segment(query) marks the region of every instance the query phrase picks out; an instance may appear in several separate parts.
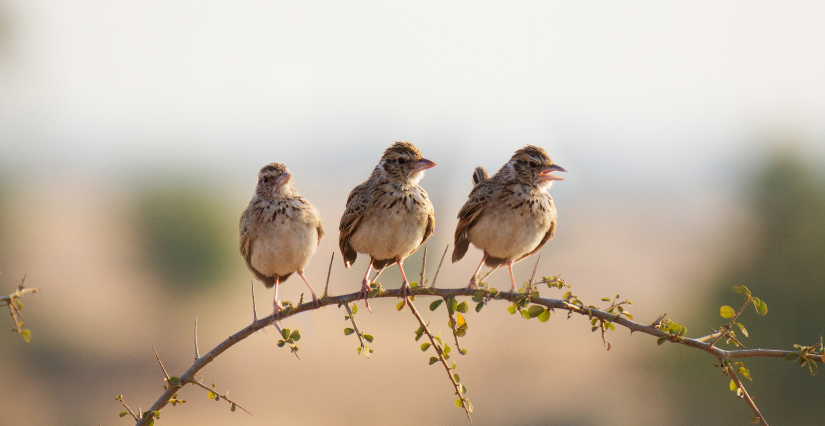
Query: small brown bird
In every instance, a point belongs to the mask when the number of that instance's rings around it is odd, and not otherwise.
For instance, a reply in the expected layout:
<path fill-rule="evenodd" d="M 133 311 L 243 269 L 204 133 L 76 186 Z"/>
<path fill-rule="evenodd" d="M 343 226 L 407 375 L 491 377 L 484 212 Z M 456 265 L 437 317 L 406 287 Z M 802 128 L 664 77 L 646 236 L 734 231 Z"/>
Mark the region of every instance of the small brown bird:
<path fill-rule="evenodd" d="M 319 214 L 313 206 L 298 194 L 287 167 L 281 163 L 272 163 L 260 169 L 256 191 L 240 219 L 240 251 L 251 271 L 268 288 L 276 287 L 273 300 L 275 314 L 283 310 L 278 295 L 278 285 L 286 280 L 295 271 L 305 282 L 311 293 L 313 301 L 316 305 L 320 303 L 318 297 L 305 277 L 303 270 L 314 253 L 324 233 Z"/>
<path fill-rule="evenodd" d="M 566 172 L 565 168 L 555 165 L 543 148 L 528 145 L 516 151 L 509 161 L 491 178 L 482 167 L 476 168 L 473 175 L 474 187 L 458 215 L 459 220 L 455 233 L 455 246 L 452 258 L 454 264 L 466 254 L 469 243 L 483 250 L 483 257 L 470 282 L 469 288 L 477 288 L 477 276 L 483 265 L 495 268 L 507 263 L 511 280 L 511 292 L 516 290 L 512 268 L 513 264 L 539 251 L 548 240 L 553 238 L 556 227 L 557 213 L 552 199 L 546 191 L 554 180 L 563 180 L 563 178 L 550 174 L 555 171 Z"/>
<path fill-rule="evenodd" d="M 357 186 L 350 192 L 340 224 L 339 245 L 347 268 L 356 260 L 358 252 L 370 255 L 370 262 L 362 284 L 361 292 L 369 308 L 367 297 L 369 286 L 368 276 L 373 268 L 380 269 L 397 262 L 402 276 L 401 296 L 406 296 L 409 286 L 403 268 L 403 260 L 414 252 L 434 233 L 434 210 L 425 190 L 418 185 L 426 169 L 433 167 L 437 164 L 423 158 L 417 147 L 410 142 L 396 142 L 386 150 L 368 180 Z"/>

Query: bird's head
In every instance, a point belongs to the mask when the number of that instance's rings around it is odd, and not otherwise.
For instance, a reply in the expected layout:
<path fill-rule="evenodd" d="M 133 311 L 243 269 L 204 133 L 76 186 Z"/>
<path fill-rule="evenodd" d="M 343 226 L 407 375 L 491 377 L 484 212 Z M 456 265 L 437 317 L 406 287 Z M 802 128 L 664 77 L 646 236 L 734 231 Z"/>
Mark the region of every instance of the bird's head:
<path fill-rule="evenodd" d="M 396 142 L 385 151 L 378 166 L 379 172 L 391 181 L 407 183 L 417 184 L 423 176 L 426 169 L 436 166 L 436 163 L 423 158 L 417 147 L 411 143 L 407 142 Z"/>
<path fill-rule="evenodd" d="M 259 173 L 256 194 L 265 198 L 281 196 L 295 194 L 295 189 L 292 180 L 292 176 L 285 165 L 281 163 L 270 163 L 262 168 Z"/>
<path fill-rule="evenodd" d="M 564 168 L 555 164 L 543 148 L 531 145 L 528 145 L 515 152 L 508 163 L 505 167 L 509 170 L 509 175 L 515 182 L 532 185 L 542 188 L 548 188 L 554 180 L 564 180 L 563 178 L 552 174 L 553 171 L 566 172 Z"/>

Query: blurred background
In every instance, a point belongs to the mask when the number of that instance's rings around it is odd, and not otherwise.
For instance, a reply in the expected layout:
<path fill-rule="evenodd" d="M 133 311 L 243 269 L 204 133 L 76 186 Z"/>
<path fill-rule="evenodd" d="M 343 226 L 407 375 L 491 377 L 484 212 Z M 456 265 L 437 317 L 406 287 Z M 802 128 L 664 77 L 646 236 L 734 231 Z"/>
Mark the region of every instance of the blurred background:
<path fill-rule="evenodd" d="M 22 300 L 32 343 L 9 331 L 0 335 L 0 425 L 127 425 L 115 396 L 122 394 L 130 407 L 147 409 L 162 392 L 162 375 L 151 349 L 156 347 L 170 374 L 181 374 L 193 361 L 192 329 L 197 314 L 201 354 L 252 321 L 249 274 L 237 249 L 237 221 L 253 192 L 258 168 L 275 160 L 289 165 L 299 191 L 320 210 L 327 233 L 306 274 L 321 292 L 331 253 L 337 250 L 337 225 L 350 189 L 367 178 L 385 148 L 395 140 L 413 141 L 436 166 L 422 182 L 436 208 L 436 232 L 428 242 L 430 275 L 451 238 L 476 165 L 495 171 L 523 144 L 538 144 L 570 172 L 550 190 L 560 211 L 557 235 L 542 251 L 539 275 L 561 275 L 586 303 L 619 293 L 632 300 L 635 320 L 648 324 L 665 312 L 698 337 L 723 323 L 718 306 L 742 304 L 730 286 L 745 284 L 770 307 L 766 318 L 746 310 L 747 347 L 787 348 L 820 340 L 825 288 L 825 4 L 813 1 L 664 2 L 285 2 L 0 0 L 0 293 L 9 294 L 28 272 L 27 285 L 42 290 Z M 545 324 L 511 316 L 502 302 L 468 315 L 467 355 L 455 358 L 475 408 L 474 423 L 539 425 L 746 424 L 752 415 L 707 354 L 620 331 L 609 335 L 609 353 L 585 319 L 555 315 Z M 264 330 L 232 348 L 201 372 L 254 416 L 209 401 L 203 391 L 188 387 L 180 393 L 186 405 L 163 409 L 161 424 L 468 424 L 440 368 L 430 365 L 414 339 L 415 319 L 387 299 L 358 314 L 360 328 L 375 337 L 371 359 L 356 355 L 357 339 L 343 336 L 344 311 L 334 306 L 286 320 L 283 326 L 301 330 L 301 361 L 276 345 L 277 333 Z M 781 359 L 745 360 L 755 380 L 746 385 L 771 425 L 820 424 L 823 380 Z M 330 287 L 333 295 L 357 291 L 366 263 L 363 256 L 348 271 L 336 257 Z M 438 286 L 464 287 L 482 254 L 473 250 L 461 263 L 443 265 Z M 306 288 L 294 277 L 282 287 L 281 299 L 297 301 Z M 272 294 L 256 282 L 258 312 L 269 313 Z M 418 303 L 436 329 L 448 334 L 444 311 L 430 312 Z M 535 257 L 516 266 L 517 281 L 528 280 Z M 423 252 L 419 251 L 404 265 L 417 277 Z M 397 289 L 400 275 L 391 269 L 379 281 Z M 496 272 L 488 281 L 501 289 L 508 285 L 507 273 Z M 11 318 L 0 313 L 0 325 L 11 329 Z"/>

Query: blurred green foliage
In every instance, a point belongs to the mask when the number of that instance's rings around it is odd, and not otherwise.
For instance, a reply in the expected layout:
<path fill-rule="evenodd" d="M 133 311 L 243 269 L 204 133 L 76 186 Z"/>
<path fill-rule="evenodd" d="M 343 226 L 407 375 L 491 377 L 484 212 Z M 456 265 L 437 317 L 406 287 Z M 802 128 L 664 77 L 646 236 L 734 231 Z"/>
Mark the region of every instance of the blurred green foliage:
<path fill-rule="evenodd" d="M 237 253 L 237 218 L 228 210 L 219 193 L 190 186 L 164 186 L 158 185 L 143 191 L 139 198 L 136 219 L 139 237 L 143 242 L 144 258 L 172 292 L 181 293 L 216 285 L 228 272 Z"/>
<path fill-rule="evenodd" d="M 737 332 L 737 336 L 746 347 L 794 350 L 792 344 L 812 345 L 819 342 L 825 322 L 825 238 L 825 180 L 808 165 L 792 154 L 786 152 L 774 156 L 760 173 L 753 177 L 749 200 L 756 222 L 744 237 L 751 243 L 747 250 L 731 254 L 731 263 L 712 286 L 708 301 L 693 312 L 702 317 L 693 319 L 695 333 L 708 334 L 711 326 L 718 327 L 726 323 L 719 315 L 719 306 L 728 304 L 738 310 L 742 302 L 731 290 L 732 286 L 746 285 L 770 306 L 770 315 L 760 318 L 749 307 L 740 319 L 750 332 L 747 338 Z M 822 375 L 812 377 L 808 370 L 779 359 L 743 359 L 755 381 L 743 383 L 771 425 L 820 424 L 825 410 L 821 400 L 825 385 Z M 687 398 L 681 424 L 745 424 L 752 415 L 743 400 L 737 399 L 727 386 L 729 380 L 710 365 L 713 358 L 704 353 L 674 348 L 690 354 L 673 355 L 681 358 L 679 370 L 670 376 L 682 395 Z M 734 349 L 725 345 L 720 342 L 719 347 Z"/>

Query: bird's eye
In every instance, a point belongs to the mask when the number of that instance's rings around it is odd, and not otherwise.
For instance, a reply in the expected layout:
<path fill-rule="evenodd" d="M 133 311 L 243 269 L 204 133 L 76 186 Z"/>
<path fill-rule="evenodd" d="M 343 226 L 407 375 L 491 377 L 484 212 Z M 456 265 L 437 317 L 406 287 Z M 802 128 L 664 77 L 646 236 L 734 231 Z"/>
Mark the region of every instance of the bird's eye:
<path fill-rule="evenodd" d="M 264 176 L 262 179 L 263 183 L 265 183 L 265 184 L 269 182 L 269 178 L 268 176 Z"/>
<path fill-rule="evenodd" d="M 402 164 L 401 165 L 405 164 L 406 160 L 403 158 L 398 158 L 397 160 L 398 164 Z"/>
<path fill-rule="evenodd" d="M 531 168 L 535 168 L 537 167 L 537 163 L 533 161 L 530 161 L 529 164 Z"/>

